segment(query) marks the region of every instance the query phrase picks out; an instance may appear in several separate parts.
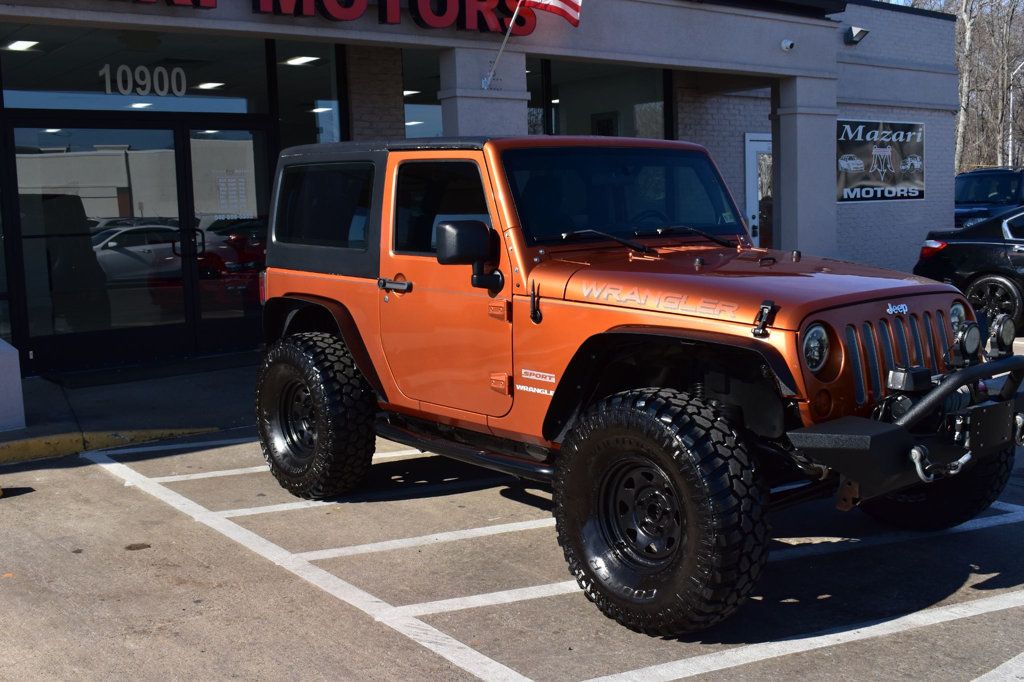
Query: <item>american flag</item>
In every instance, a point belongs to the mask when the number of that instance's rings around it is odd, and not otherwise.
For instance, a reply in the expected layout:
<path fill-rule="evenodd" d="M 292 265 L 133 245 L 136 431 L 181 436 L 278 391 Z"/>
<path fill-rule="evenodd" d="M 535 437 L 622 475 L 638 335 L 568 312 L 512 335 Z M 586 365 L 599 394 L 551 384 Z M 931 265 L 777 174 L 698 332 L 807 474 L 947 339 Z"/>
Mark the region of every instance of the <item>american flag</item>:
<path fill-rule="evenodd" d="M 571 23 L 574 27 L 578 27 L 580 16 L 582 0 L 524 0 L 523 5 L 529 7 L 539 10 L 546 11 L 559 15 Z"/>

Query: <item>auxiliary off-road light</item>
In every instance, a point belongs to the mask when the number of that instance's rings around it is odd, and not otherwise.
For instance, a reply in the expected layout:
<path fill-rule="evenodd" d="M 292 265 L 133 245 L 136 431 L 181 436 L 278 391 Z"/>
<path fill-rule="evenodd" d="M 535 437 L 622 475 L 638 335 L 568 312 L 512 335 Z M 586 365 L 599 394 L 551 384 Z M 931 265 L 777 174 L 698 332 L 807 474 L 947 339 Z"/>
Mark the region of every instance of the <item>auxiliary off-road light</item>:
<path fill-rule="evenodd" d="M 962 355 L 966 359 L 976 358 L 982 343 L 982 335 L 979 325 L 975 322 L 967 322 L 961 326 L 956 338 L 957 345 Z"/>
<path fill-rule="evenodd" d="M 1016 337 L 1016 328 L 1015 324 L 1010 316 L 1006 314 L 1001 314 L 996 317 L 991 326 L 990 335 L 990 348 L 1004 354 L 1012 351 L 1014 342 Z"/>
<path fill-rule="evenodd" d="M 961 328 L 967 319 L 966 307 L 961 303 L 958 302 L 953 304 L 950 309 L 950 320 L 951 326 L 955 335 L 959 334 Z"/>
<path fill-rule="evenodd" d="M 829 358 L 830 344 L 828 334 L 823 325 L 815 324 L 808 328 L 804 336 L 803 345 L 803 353 L 805 362 L 812 373 L 818 373 L 824 368 Z"/>

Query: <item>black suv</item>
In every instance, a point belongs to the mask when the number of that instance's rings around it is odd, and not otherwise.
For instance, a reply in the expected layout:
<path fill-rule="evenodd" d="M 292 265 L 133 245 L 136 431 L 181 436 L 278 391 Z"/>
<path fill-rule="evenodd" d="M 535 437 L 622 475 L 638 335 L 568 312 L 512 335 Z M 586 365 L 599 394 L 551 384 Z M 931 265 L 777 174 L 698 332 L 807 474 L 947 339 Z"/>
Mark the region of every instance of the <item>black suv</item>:
<path fill-rule="evenodd" d="M 1024 205 L 1024 168 L 985 168 L 957 174 L 955 188 L 955 226 L 959 228 L 975 225 L 993 216 Z"/>

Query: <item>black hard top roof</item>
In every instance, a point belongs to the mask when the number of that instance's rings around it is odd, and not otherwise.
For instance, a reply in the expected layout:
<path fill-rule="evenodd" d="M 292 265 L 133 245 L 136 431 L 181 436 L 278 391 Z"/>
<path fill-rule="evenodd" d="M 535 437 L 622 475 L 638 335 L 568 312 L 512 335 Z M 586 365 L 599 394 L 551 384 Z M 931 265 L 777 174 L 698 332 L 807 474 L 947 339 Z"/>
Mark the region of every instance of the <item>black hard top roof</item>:
<path fill-rule="evenodd" d="M 432 138 L 356 141 L 316 144 L 291 147 L 282 152 L 283 157 L 317 154 L 427 150 L 481 150 L 488 141 L 498 138 L 486 137 L 440 137 Z"/>

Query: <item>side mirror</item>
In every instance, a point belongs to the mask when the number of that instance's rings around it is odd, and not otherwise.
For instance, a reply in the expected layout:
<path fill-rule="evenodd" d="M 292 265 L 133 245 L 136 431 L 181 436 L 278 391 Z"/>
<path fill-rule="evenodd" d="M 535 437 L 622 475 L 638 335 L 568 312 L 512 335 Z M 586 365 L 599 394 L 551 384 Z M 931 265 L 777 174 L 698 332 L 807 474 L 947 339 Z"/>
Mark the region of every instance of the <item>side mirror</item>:
<path fill-rule="evenodd" d="M 106 249 L 114 249 L 118 248 L 118 243 L 115 241 L 108 241 L 105 246 Z"/>
<path fill-rule="evenodd" d="M 453 221 L 438 224 L 436 258 L 440 265 L 471 265 L 473 270 L 472 279 L 472 286 L 493 291 L 499 291 L 505 283 L 502 273 L 496 269 L 486 272 L 487 263 L 496 261 L 498 256 L 498 245 L 496 235 L 487 225 L 479 221 Z"/>

